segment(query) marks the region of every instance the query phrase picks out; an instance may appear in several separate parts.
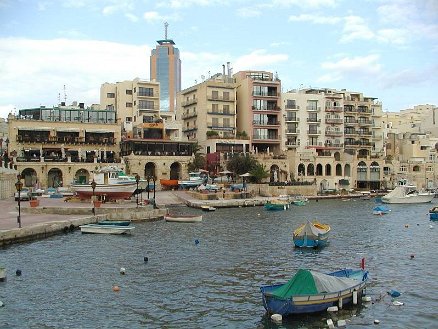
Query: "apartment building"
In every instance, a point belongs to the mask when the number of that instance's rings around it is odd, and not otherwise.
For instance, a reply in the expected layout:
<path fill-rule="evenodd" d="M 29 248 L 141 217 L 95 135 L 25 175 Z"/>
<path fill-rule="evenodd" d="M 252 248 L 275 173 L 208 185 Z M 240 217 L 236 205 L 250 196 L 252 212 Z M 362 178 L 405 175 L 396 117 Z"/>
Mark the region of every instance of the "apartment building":
<path fill-rule="evenodd" d="M 252 149 L 257 152 L 279 154 L 283 151 L 282 142 L 283 135 L 282 120 L 283 112 L 281 106 L 281 81 L 273 73 L 265 71 L 240 71 L 233 75 L 236 82 L 237 104 L 237 130 L 242 133 L 245 132 L 250 138 Z"/>

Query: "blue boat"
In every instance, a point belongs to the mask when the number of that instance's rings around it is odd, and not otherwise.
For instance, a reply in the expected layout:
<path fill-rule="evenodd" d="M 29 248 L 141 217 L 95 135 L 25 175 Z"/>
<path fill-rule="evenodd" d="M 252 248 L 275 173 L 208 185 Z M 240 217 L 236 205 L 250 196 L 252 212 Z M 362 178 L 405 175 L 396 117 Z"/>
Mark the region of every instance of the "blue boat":
<path fill-rule="evenodd" d="M 328 238 L 331 227 L 327 224 L 322 224 L 316 221 L 314 222 L 307 221 L 306 223 L 299 226 L 293 233 L 293 240 L 296 247 L 302 247 L 315 248 L 322 247 L 326 246 L 328 242 Z"/>
<path fill-rule="evenodd" d="M 281 210 L 285 210 L 289 209 L 290 205 L 289 202 L 281 200 L 274 200 L 270 201 L 267 201 L 264 206 L 265 209 L 267 210 L 274 211 Z"/>
<path fill-rule="evenodd" d="M 284 284 L 270 285 L 261 287 L 263 305 L 268 314 L 280 314 L 283 316 L 294 314 L 300 314 L 326 311 L 328 307 L 337 306 L 341 303 L 345 305 L 356 302 L 360 300 L 368 281 L 368 271 L 361 269 L 344 269 L 325 274 L 320 272 L 304 269 L 300 269 L 289 281 Z"/>
<path fill-rule="evenodd" d="M 379 205 L 373 208 L 373 214 L 376 215 L 381 215 L 388 214 L 391 210 L 385 205 Z"/>
<path fill-rule="evenodd" d="M 431 208 L 429 211 L 430 220 L 433 221 L 438 221 L 438 206 L 434 206 L 436 207 Z"/>

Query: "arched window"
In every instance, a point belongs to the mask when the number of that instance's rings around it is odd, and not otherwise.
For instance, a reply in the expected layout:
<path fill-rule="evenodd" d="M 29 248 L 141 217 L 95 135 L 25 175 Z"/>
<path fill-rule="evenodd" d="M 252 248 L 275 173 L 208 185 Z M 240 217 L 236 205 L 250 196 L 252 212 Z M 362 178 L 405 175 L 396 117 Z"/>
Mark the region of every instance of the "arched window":
<path fill-rule="evenodd" d="M 342 176 L 342 166 L 341 164 L 337 164 L 336 167 L 336 176 Z"/>
<path fill-rule="evenodd" d="M 332 175 L 331 170 L 331 166 L 330 164 L 326 164 L 325 169 L 325 174 L 326 176 L 330 176 Z"/>

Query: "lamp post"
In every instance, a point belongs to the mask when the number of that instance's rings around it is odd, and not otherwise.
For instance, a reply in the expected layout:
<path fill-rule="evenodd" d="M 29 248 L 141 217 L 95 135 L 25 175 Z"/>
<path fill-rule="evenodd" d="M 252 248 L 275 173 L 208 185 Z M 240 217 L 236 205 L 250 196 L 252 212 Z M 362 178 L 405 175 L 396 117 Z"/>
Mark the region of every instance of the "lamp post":
<path fill-rule="evenodd" d="M 97 184 L 96 183 L 94 179 L 93 180 L 91 183 L 92 193 L 92 197 L 93 209 L 92 207 L 93 216 L 95 216 L 95 202 L 94 204 L 95 198 L 95 189 Z"/>
<path fill-rule="evenodd" d="M 156 193 L 155 195 L 156 185 L 156 178 L 157 177 L 153 176 L 153 185 L 154 191 L 153 191 L 154 205 L 155 203 L 155 199 Z"/>
<path fill-rule="evenodd" d="M 137 191 L 136 196 L 136 206 L 138 209 L 138 200 L 139 188 L 139 184 L 140 176 L 137 174 L 135 177 L 136 183 L 136 187 Z"/>
<path fill-rule="evenodd" d="M 21 227 L 21 196 L 21 192 L 23 185 L 23 184 L 21 181 L 21 176 L 19 173 L 17 176 L 17 181 L 15 184 L 16 189 L 18 193 L 18 211 L 17 222 L 20 229 Z"/>
<path fill-rule="evenodd" d="M 150 190 L 149 185 L 151 178 L 150 176 L 147 176 L 147 197 L 149 202 L 149 200 L 150 194 L 149 196 Z"/>

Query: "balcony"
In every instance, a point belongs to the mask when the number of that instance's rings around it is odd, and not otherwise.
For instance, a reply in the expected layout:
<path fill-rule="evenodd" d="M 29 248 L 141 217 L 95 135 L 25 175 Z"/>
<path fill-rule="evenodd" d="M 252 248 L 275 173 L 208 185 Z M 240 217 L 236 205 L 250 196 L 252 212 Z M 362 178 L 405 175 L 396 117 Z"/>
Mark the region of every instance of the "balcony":
<path fill-rule="evenodd" d="M 300 133 L 300 129 L 287 129 L 285 130 L 286 134 L 298 134 Z"/>
<path fill-rule="evenodd" d="M 183 128 L 182 130 L 184 133 L 188 132 L 192 132 L 198 130 L 198 128 L 196 127 L 185 127 L 187 128 Z"/>
<path fill-rule="evenodd" d="M 286 105 L 285 108 L 287 110 L 299 110 L 300 108 L 300 106 L 294 105 Z"/>
<path fill-rule="evenodd" d="M 210 110 L 206 112 L 208 113 L 206 114 L 213 115 L 219 115 L 230 116 L 234 116 L 235 114 L 235 112 L 233 112 L 227 111 L 229 112 L 219 111 Z"/>
<path fill-rule="evenodd" d="M 280 94 L 276 92 L 254 92 L 251 94 L 255 97 L 268 97 L 273 98 L 271 97 L 276 97 L 276 98 L 280 96 Z"/>
<path fill-rule="evenodd" d="M 325 133 L 326 136 L 343 136 L 343 132 L 341 131 L 330 130 L 326 130 Z"/>
<path fill-rule="evenodd" d="M 189 106 L 193 104 L 196 104 L 197 102 L 197 98 L 192 98 L 194 99 L 191 99 L 184 101 L 181 102 L 181 106 L 184 107 Z"/>
<path fill-rule="evenodd" d="M 311 106 L 306 106 L 306 110 L 309 112 L 319 112 L 321 111 L 321 107 Z"/>
<path fill-rule="evenodd" d="M 207 123 L 207 128 L 211 129 L 220 130 L 234 131 L 236 127 L 235 126 L 215 124 L 211 123 Z"/>
<path fill-rule="evenodd" d="M 307 131 L 307 134 L 310 135 L 320 135 L 321 133 L 321 131 L 319 130 L 311 130 Z"/>
<path fill-rule="evenodd" d="M 347 136 L 355 136 L 359 133 L 357 131 L 351 130 L 347 130 L 349 131 L 344 131 L 344 135 Z"/>
<path fill-rule="evenodd" d="M 321 123 L 321 119 L 315 118 L 308 118 L 305 120 L 309 123 Z"/>
<path fill-rule="evenodd" d="M 235 99 L 230 97 L 216 96 L 211 94 L 206 96 L 209 101 L 219 101 L 230 102 L 234 102 L 235 100 Z M 235 96 L 233 95 L 232 95 L 233 97 Z"/>
<path fill-rule="evenodd" d="M 343 107 L 339 106 L 326 106 L 325 109 L 326 112 L 343 112 Z"/>
<path fill-rule="evenodd" d="M 182 119 L 188 119 L 192 118 L 197 117 L 197 112 L 195 111 L 196 112 L 186 113 L 182 115 Z"/>
<path fill-rule="evenodd" d="M 270 142 L 268 141 L 274 142 L 278 142 L 279 140 L 278 136 L 276 135 L 253 135 L 252 138 L 253 141 L 257 141 Z"/>
<path fill-rule="evenodd" d="M 299 142 L 295 141 L 290 141 L 286 142 L 286 147 L 289 148 L 297 148 L 300 144 Z"/>
<path fill-rule="evenodd" d="M 329 124 L 341 124 L 345 121 L 341 118 L 336 118 L 326 117 L 325 120 L 326 123 Z"/>
<path fill-rule="evenodd" d="M 300 118 L 293 116 L 286 116 L 285 119 L 286 122 L 299 122 L 300 120 Z"/>
<path fill-rule="evenodd" d="M 269 120 L 265 121 L 253 120 L 253 125 L 260 126 L 279 126 L 280 124 L 280 122 L 276 120 Z"/>

